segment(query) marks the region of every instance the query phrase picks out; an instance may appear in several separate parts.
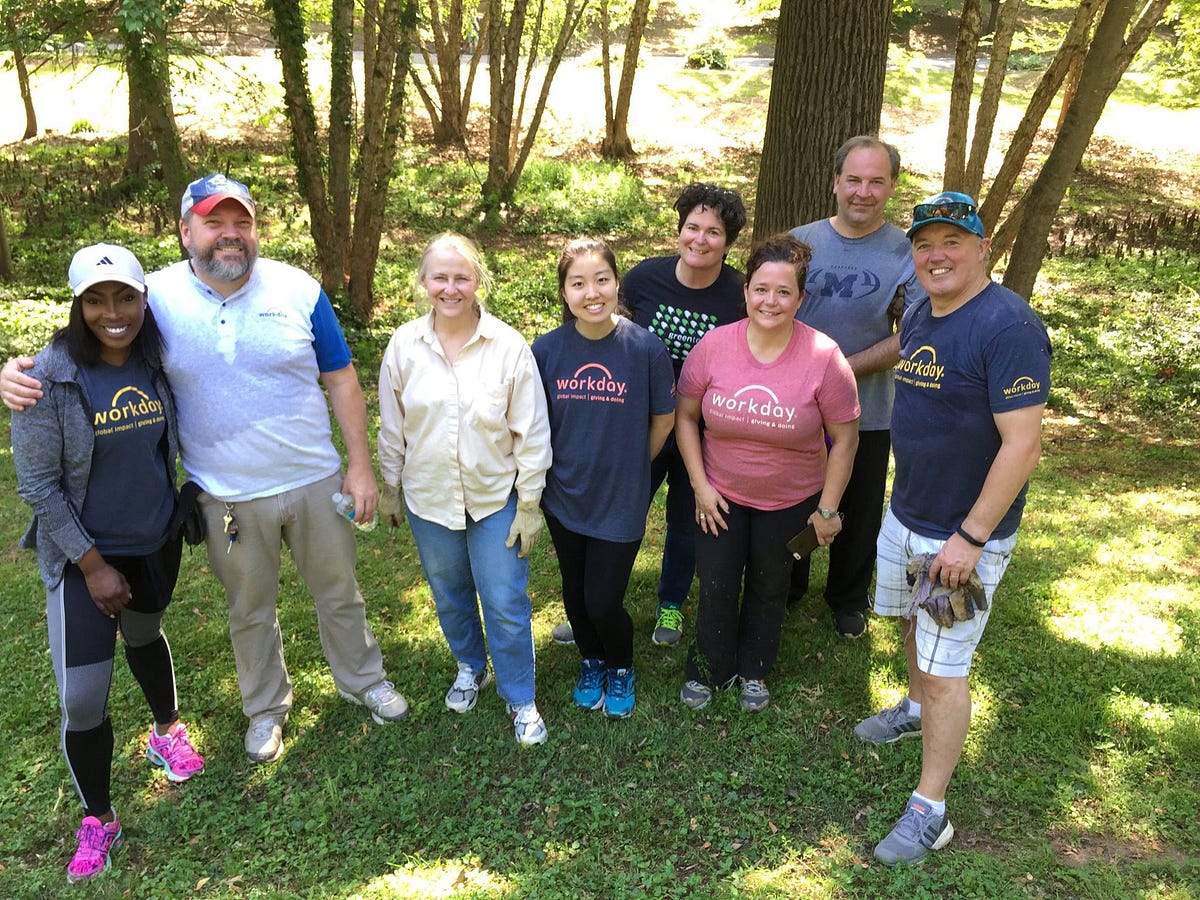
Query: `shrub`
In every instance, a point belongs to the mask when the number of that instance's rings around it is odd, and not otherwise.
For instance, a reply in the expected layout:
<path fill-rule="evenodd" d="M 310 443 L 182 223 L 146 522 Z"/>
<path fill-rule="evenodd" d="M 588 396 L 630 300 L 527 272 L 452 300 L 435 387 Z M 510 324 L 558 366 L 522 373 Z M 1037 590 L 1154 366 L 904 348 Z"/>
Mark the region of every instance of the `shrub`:
<path fill-rule="evenodd" d="M 722 46 L 715 44 L 706 44 L 689 53 L 686 62 L 687 68 L 696 69 L 707 68 L 717 70 L 725 70 L 730 68 L 728 57 Z"/>

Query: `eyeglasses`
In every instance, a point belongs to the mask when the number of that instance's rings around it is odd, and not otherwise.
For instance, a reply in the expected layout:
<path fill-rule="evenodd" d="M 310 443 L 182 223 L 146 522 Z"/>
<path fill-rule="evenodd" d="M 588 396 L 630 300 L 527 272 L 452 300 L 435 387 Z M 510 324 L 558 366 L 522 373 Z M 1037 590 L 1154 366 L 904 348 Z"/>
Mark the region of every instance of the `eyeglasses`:
<path fill-rule="evenodd" d="M 977 211 L 976 206 L 970 203 L 959 201 L 943 201 L 936 203 L 926 203 L 915 206 L 913 210 L 913 222 L 919 222 L 933 218 L 947 219 L 953 221 L 966 221 L 975 216 Z"/>

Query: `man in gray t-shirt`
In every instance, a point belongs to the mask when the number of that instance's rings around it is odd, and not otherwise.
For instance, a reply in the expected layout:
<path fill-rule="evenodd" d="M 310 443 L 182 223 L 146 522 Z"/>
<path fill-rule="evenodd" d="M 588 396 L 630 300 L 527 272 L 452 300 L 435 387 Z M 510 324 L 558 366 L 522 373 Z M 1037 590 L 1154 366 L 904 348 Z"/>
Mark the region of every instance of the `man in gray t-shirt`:
<path fill-rule="evenodd" d="M 836 215 L 795 228 L 790 233 L 811 246 L 814 253 L 797 319 L 833 337 L 843 352 L 856 376 L 861 408 L 860 440 L 851 478 L 842 499 L 843 530 L 830 546 L 830 562 L 825 594 L 838 634 L 855 639 L 865 631 L 864 612 L 870 607 L 869 590 L 876 552 L 875 543 L 880 526 L 890 447 L 890 424 L 893 394 L 892 370 L 899 357 L 899 339 L 894 326 L 902 309 L 926 294 L 915 279 L 910 245 L 902 230 L 884 221 L 885 208 L 894 191 L 899 172 L 899 155 L 895 148 L 871 136 L 857 136 L 845 142 L 836 154 L 833 191 L 837 204 Z M 790 601 L 798 600 L 808 589 L 809 559 L 794 566 Z"/>

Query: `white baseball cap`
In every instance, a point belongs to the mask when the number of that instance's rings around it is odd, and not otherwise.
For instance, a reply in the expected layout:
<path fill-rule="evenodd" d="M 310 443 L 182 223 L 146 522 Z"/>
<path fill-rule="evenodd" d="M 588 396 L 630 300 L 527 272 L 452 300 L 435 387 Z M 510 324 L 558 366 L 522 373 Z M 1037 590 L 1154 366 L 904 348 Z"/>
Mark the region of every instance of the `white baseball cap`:
<path fill-rule="evenodd" d="M 69 267 L 69 283 L 74 295 L 78 297 L 95 284 L 110 281 L 123 283 L 145 292 L 145 278 L 142 266 L 134 254 L 126 248 L 116 245 L 100 243 L 83 248 L 76 252 Z"/>

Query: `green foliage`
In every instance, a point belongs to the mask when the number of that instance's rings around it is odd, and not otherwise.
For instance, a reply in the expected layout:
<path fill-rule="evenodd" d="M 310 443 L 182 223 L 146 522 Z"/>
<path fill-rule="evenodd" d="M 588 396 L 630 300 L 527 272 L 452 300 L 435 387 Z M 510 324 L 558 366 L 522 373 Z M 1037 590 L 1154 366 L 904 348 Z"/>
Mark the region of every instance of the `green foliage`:
<path fill-rule="evenodd" d="M 689 68 L 698 69 L 707 68 L 717 70 L 724 70 L 729 68 L 729 59 L 723 46 L 715 43 L 708 43 L 688 53 L 685 65 Z"/>

